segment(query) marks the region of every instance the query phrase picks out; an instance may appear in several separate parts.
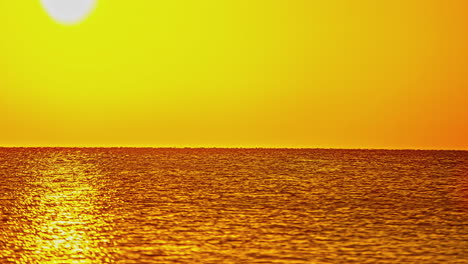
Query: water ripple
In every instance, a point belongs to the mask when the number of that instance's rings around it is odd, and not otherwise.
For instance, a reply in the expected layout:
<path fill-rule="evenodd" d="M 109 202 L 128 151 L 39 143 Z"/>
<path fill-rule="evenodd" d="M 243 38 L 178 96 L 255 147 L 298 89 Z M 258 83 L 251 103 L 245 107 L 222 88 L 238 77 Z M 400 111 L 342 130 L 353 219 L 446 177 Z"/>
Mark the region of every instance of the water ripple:
<path fill-rule="evenodd" d="M 134 149 L 0 148 L 0 263 L 464 263 L 468 255 L 468 152 L 446 151 L 293 150 L 279 149 Z"/>

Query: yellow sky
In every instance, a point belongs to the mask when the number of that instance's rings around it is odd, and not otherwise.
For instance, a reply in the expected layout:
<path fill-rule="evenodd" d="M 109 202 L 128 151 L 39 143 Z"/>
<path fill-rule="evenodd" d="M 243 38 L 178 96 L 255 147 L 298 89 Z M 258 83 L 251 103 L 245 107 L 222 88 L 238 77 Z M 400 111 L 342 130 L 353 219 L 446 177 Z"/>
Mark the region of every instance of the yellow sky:
<path fill-rule="evenodd" d="M 47 15 L 38 1 L 0 1 L 0 146 L 134 146 L 303 147 L 468 149 L 468 36 L 466 12 L 468 4 L 461 0 L 358 1 L 270 0 L 224 0 L 146 1 L 100 0 L 92 15 L 78 25 L 68 26 L 58 24 Z"/>

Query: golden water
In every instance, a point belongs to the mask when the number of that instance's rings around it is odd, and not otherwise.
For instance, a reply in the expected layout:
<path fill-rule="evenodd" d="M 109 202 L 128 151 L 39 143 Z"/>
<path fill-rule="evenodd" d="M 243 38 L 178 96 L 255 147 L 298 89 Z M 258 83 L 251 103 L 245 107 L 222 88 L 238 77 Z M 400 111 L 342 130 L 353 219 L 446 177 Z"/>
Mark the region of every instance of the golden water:
<path fill-rule="evenodd" d="M 64 149 L 0 148 L 0 263 L 468 263 L 468 152 L 442 151 L 299 150 L 155 149 Z"/>

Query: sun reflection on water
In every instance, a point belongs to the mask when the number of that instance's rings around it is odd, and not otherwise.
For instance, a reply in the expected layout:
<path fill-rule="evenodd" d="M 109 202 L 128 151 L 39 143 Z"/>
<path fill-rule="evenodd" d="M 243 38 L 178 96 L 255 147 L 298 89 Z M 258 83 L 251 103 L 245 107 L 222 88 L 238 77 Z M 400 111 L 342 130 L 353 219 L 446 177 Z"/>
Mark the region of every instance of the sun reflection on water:
<path fill-rule="evenodd" d="M 23 248 L 35 253 L 27 254 L 31 259 L 25 259 L 21 262 L 38 261 L 45 263 L 105 263 L 112 262 L 112 256 L 109 245 L 110 241 L 101 235 L 105 230 L 109 231 L 112 227 L 102 216 L 101 208 L 102 197 L 95 185 L 95 178 L 99 177 L 98 170 L 94 168 L 92 163 L 84 163 L 79 160 L 51 157 L 47 160 L 43 160 L 41 166 L 48 166 L 47 170 L 42 168 L 31 183 L 35 188 L 36 192 L 26 192 L 25 201 L 34 201 L 34 205 L 30 206 L 27 218 L 32 222 L 28 225 L 22 225 L 30 229 L 25 231 L 21 241 Z"/>

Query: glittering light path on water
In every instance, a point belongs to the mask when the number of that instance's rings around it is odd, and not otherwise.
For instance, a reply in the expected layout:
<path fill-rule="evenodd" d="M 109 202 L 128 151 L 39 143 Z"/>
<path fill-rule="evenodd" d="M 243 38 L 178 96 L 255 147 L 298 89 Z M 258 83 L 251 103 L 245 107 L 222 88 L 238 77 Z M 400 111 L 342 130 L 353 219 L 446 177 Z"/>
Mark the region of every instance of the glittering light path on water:
<path fill-rule="evenodd" d="M 18 189 L 16 202 L 21 203 L 11 208 L 19 215 L 12 229 L 16 229 L 20 235 L 14 239 L 9 247 L 11 251 L 19 250 L 30 254 L 24 254 L 20 260 L 25 263 L 39 261 L 43 263 L 94 263 L 98 260 L 106 262 L 112 259 L 109 250 L 110 240 L 100 235 L 112 231 L 112 218 L 105 217 L 103 205 L 108 198 L 100 192 L 98 184 L 100 176 L 95 164 L 87 161 L 85 156 L 67 153 L 46 153 L 43 157 L 29 161 L 24 161 L 27 168 L 19 177 L 23 177 L 29 181 L 17 185 L 26 189 Z"/>

